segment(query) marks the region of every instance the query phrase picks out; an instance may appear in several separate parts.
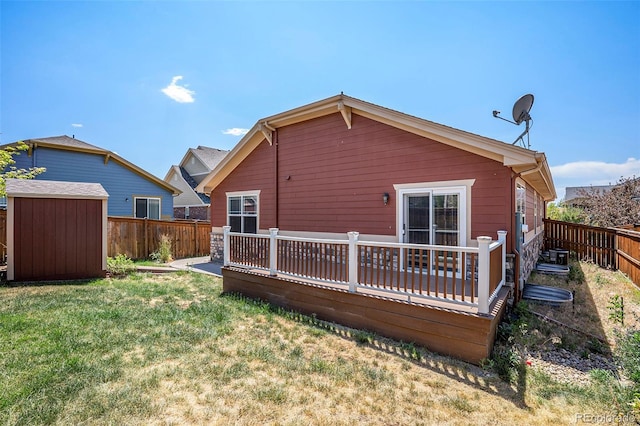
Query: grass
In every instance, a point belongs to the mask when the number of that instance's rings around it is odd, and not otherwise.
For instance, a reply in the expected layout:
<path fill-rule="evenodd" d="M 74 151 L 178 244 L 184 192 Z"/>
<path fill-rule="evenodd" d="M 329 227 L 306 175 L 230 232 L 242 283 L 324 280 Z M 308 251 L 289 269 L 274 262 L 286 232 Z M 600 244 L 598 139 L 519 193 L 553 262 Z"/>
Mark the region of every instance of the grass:
<path fill-rule="evenodd" d="M 41 286 L 0 287 L 0 424 L 15 425 L 52 424 L 248 424 L 455 424 L 553 424 L 574 422 L 578 413 L 609 413 L 608 395 L 559 384 L 544 375 L 530 375 L 525 386 L 506 383 L 494 374 L 471 365 L 431 353 L 413 344 L 384 339 L 371 333 L 353 330 L 237 296 L 221 295 L 221 280 L 204 274 L 183 272 L 158 276 L 135 274 L 130 277 Z"/>

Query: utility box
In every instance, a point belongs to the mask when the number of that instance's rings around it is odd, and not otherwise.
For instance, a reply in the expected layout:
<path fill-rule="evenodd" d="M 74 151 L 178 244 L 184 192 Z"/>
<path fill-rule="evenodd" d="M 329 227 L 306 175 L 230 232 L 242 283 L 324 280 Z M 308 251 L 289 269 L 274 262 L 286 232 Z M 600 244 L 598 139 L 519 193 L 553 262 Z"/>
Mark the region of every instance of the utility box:
<path fill-rule="evenodd" d="M 108 194 L 100 184 L 37 180 L 6 179 L 7 201 L 7 281 L 39 281 L 93 278 L 105 276 L 107 267 L 107 204 Z"/>
<path fill-rule="evenodd" d="M 560 249 L 556 249 L 557 255 L 557 259 L 556 263 L 560 265 L 568 265 L 568 263 L 569 251 L 567 250 Z"/>

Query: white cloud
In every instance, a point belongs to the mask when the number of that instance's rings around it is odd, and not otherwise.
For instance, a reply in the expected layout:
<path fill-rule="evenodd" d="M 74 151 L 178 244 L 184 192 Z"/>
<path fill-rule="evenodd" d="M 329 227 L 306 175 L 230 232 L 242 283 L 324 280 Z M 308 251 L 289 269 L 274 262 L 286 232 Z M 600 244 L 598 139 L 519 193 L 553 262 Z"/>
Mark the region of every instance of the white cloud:
<path fill-rule="evenodd" d="M 80 128 L 83 127 L 83 124 L 77 123 L 72 123 L 71 126 L 76 128 Z"/>
<path fill-rule="evenodd" d="M 566 187 L 587 186 L 596 186 L 614 184 L 618 182 L 621 178 L 628 178 L 634 176 L 640 177 L 640 159 L 628 158 L 624 163 L 608 163 L 600 161 L 579 161 L 550 167 L 559 200 L 565 197 Z"/>
<path fill-rule="evenodd" d="M 241 128 L 231 128 L 226 130 L 222 131 L 223 134 L 236 136 L 240 136 L 244 135 L 248 133 L 249 129 Z"/>
<path fill-rule="evenodd" d="M 187 89 L 187 86 L 182 86 L 175 84 L 184 77 L 182 76 L 174 76 L 170 84 L 166 87 L 162 89 L 162 92 L 170 98 L 180 103 L 194 103 L 194 98 L 195 92 L 191 90 Z"/>

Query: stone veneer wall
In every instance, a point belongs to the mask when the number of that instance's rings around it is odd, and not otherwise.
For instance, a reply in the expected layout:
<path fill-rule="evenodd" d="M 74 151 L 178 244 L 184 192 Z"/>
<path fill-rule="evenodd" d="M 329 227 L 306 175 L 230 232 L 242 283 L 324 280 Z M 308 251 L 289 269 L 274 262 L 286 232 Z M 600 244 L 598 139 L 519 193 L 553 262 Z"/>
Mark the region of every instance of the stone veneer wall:
<path fill-rule="evenodd" d="M 532 239 L 523 245 L 520 261 L 520 290 L 522 290 L 525 282 L 529 277 L 531 273 L 534 269 L 538 260 L 540 254 L 543 248 L 543 242 L 544 232 L 540 232 Z"/>
<path fill-rule="evenodd" d="M 224 258 L 224 237 L 222 233 L 218 233 L 212 232 L 210 235 L 210 255 L 211 261 L 216 262 L 223 262 Z"/>

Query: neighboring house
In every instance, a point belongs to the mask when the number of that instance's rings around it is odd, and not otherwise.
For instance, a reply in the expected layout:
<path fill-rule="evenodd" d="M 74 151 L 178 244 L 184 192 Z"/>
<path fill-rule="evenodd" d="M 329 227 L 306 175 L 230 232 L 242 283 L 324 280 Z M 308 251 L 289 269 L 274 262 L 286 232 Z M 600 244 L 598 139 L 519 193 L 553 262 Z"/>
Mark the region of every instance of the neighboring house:
<path fill-rule="evenodd" d="M 557 197 L 545 154 L 418 118 L 341 94 L 259 120 L 232 150 L 195 189 L 211 196 L 212 258 L 220 257 L 222 240 L 226 241 L 225 264 L 238 267 L 222 269 L 224 291 L 239 291 L 349 325 L 417 343 L 476 363 L 490 353 L 497 325 L 506 304 L 509 282 L 520 291 L 542 250 L 545 204 Z M 338 293 L 325 287 L 293 285 L 311 279 L 340 289 Z M 251 239 L 251 233 L 270 234 L 271 244 L 263 243 L 265 237 Z M 217 237 L 226 225 L 239 234 Z M 405 306 L 381 301 L 402 296 Z M 492 246 L 490 260 L 483 254 L 486 244 Z M 267 270 L 267 275 L 256 275 L 256 270 Z M 376 297 L 358 296 L 360 292 Z"/>
<path fill-rule="evenodd" d="M 578 207 L 582 205 L 583 198 L 587 195 L 592 194 L 598 194 L 602 195 L 610 191 L 618 185 L 603 185 L 601 186 L 593 186 L 571 187 L 567 187 L 565 193 L 564 203 L 569 206 Z"/>
<path fill-rule="evenodd" d="M 164 180 L 183 192 L 174 199 L 174 218 L 186 219 L 209 220 L 209 212 L 210 200 L 208 194 L 198 193 L 194 189 L 226 155 L 228 151 L 202 146 L 195 148 L 190 148 L 185 155 L 179 165 L 173 165 L 166 175 Z"/>
<path fill-rule="evenodd" d="M 64 135 L 37 139 L 30 139 L 22 141 L 28 146 L 28 151 L 23 151 L 14 157 L 17 168 L 46 167 L 46 172 L 36 177 L 37 180 L 77 182 L 98 183 L 108 192 L 108 215 L 158 219 L 173 219 L 173 197 L 181 193 L 178 189 L 126 160 L 115 153 L 68 136 Z"/>

